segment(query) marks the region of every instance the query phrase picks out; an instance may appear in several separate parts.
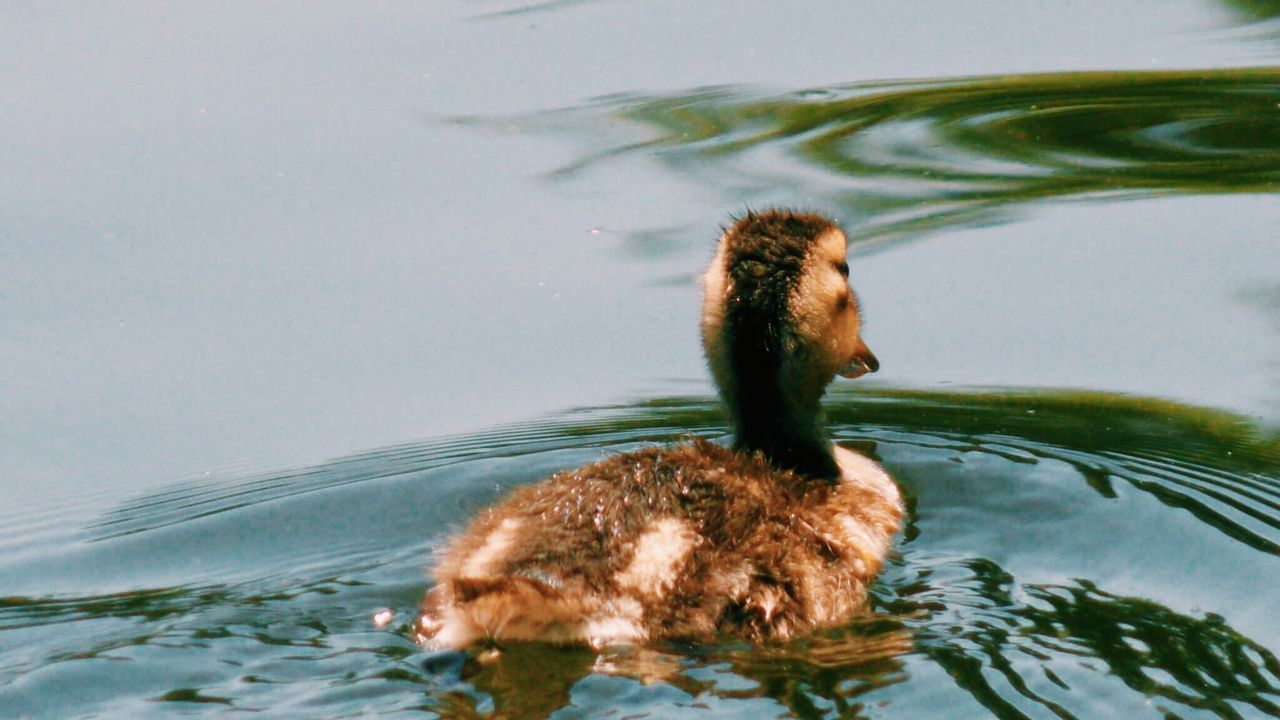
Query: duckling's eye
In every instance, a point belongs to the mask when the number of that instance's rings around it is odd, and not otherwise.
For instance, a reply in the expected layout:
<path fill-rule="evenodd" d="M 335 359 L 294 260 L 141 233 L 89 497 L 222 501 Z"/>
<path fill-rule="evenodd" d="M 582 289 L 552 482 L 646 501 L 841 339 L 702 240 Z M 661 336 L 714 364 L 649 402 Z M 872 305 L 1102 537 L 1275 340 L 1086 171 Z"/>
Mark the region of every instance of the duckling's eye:
<path fill-rule="evenodd" d="M 847 279 L 849 275 L 849 267 L 847 261 L 842 261 L 834 266 L 842 276 Z"/>

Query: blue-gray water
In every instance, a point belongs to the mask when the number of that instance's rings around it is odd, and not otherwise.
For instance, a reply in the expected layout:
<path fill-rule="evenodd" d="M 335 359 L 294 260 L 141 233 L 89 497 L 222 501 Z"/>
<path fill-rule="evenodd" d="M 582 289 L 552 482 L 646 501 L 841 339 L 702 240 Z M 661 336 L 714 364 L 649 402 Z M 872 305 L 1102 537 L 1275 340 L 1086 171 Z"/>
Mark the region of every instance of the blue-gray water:
<path fill-rule="evenodd" d="M 1022 4 L 597 2 L 445 2 L 426 4 L 15 5 L 0 12 L 0 168 L 0 575 L 0 717 L 120 717 L 253 711 L 259 716 L 443 715 L 921 717 L 1267 717 L 1280 712 L 1280 592 L 1280 249 L 1280 5 L 1266 2 L 1119 3 L 1030 9 Z M 911 522 L 878 588 L 876 618 L 787 646 L 661 646 L 611 654 L 529 647 L 482 668 L 417 648 L 404 628 L 440 542 L 506 487 L 643 443 L 722 433 L 696 341 L 697 274 L 731 213 L 768 204 L 804 205 L 838 216 L 853 239 L 851 265 L 882 372 L 837 389 L 829 408 L 837 437 L 884 460 L 912 498 Z M 378 630 L 370 617 L 385 606 L 399 618 Z"/>

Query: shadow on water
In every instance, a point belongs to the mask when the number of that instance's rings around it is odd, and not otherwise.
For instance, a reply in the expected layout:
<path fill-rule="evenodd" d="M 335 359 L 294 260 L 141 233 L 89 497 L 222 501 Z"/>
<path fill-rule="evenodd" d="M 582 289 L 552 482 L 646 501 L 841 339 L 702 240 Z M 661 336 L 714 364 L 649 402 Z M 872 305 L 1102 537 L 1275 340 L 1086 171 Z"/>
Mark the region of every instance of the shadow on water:
<path fill-rule="evenodd" d="M 682 175 L 718 184 L 733 177 L 734 193 L 753 202 L 769 203 L 780 190 L 848 208 L 859 221 L 850 227 L 852 241 L 918 236 L 923 230 L 1006 221 L 1017 205 L 1051 199 L 1096 196 L 1146 197 L 1174 193 L 1276 192 L 1280 175 L 1280 68 L 1250 68 L 1191 71 L 1128 71 L 1043 74 L 847 85 L 774 95 L 739 87 L 709 88 L 662 96 L 617 95 L 590 106 L 511 119 L 457 118 L 457 123 L 562 133 L 576 140 L 600 136 L 591 127 L 641 126 L 643 140 L 612 137 L 552 176 L 568 178 L 622 154 L 646 153 L 678 168 Z"/>
<path fill-rule="evenodd" d="M 873 596 L 878 612 L 851 625 L 790 643 L 762 646 L 665 644 L 604 652 L 530 645 L 506 648 L 500 661 L 486 664 L 459 653 L 426 653 L 413 644 L 409 620 L 427 583 L 421 572 L 445 537 L 506 488 L 612 453 L 693 434 L 719 438 L 723 419 L 709 400 L 670 399 L 599 409 L 482 433 L 369 452 L 294 471 L 184 483 L 127 503 L 88 529 L 76 544 L 42 555 L 37 565 L 6 563 L 0 573 L 4 587 L 40 572 L 100 587 L 121 576 L 97 569 L 130 562 L 127 586 L 108 591 L 0 597 L 0 704 L 36 716 L 180 703 L 189 708 L 273 709 L 305 715 L 420 709 L 447 716 L 543 717 L 561 708 L 589 714 L 607 709 L 667 716 L 710 710 L 727 716 L 861 717 L 891 706 L 895 715 L 935 716 L 945 706 L 953 717 L 1098 717 L 1114 712 L 1234 718 L 1280 713 L 1280 667 L 1271 598 L 1280 547 L 1280 439 L 1231 414 L 1154 400 L 1079 392 L 931 392 L 876 389 L 833 394 L 828 410 L 837 439 L 883 460 L 910 499 L 909 525 Z M 374 629 L 370 616 L 387 605 L 402 618 L 384 630 Z"/>

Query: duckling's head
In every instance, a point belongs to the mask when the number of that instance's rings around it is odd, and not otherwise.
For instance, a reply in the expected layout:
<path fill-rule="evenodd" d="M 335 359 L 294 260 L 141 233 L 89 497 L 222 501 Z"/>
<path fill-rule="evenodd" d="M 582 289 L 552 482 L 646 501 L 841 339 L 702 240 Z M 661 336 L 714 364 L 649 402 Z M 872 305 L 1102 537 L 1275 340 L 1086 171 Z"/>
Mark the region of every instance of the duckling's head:
<path fill-rule="evenodd" d="M 878 370 L 878 361 L 860 337 L 859 303 L 848 283 L 847 236 L 830 220 L 818 214 L 783 210 L 747 213 L 722 233 L 715 257 L 702 279 L 705 292 L 702 319 L 703 343 L 713 376 L 727 405 L 739 447 L 762 450 L 778 464 L 817 474 L 830 474 L 833 464 L 803 457 L 821 444 L 824 456 L 829 454 L 818 400 L 836 373 L 850 378 Z"/>

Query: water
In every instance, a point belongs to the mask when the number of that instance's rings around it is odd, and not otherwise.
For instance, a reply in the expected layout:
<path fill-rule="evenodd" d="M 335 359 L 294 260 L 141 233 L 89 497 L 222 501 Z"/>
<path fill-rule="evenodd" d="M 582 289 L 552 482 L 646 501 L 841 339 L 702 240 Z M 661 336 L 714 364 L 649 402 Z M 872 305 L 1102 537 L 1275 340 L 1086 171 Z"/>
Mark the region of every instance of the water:
<path fill-rule="evenodd" d="M 1266 717 L 1280 715 L 1280 639 L 1274 621 L 1280 536 L 1280 207 L 1275 194 L 1280 155 L 1280 10 L 1271 3 L 1180 2 L 1035 9 L 1006 5 L 882 6 L 605 2 L 454 2 L 358 9 L 337 5 L 9 8 L 0 29 L 4 113 L 0 161 L 10 172 L 0 203 L 0 717 L 122 717 L 243 712 L 272 717 L 417 716 Z M 911 499 L 910 520 L 875 591 L 876 615 L 809 639 L 766 646 L 666 644 L 607 652 L 522 646 L 492 665 L 415 646 L 407 624 L 440 544 L 506 488 L 643 444 L 724 433 L 696 347 L 697 285 L 718 225 L 745 206 L 803 205 L 839 216 L 853 241 L 851 263 L 882 372 L 836 389 L 828 408 L 837 438 L 884 461 Z M 383 629 L 371 619 L 383 607 L 397 614 Z"/>
<path fill-rule="evenodd" d="M 813 638 L 767 646 L 666 644 L 599 655 L 585 649 L 515 647 L 496 665 L 480 666 L 456 653 L 422 654 L 407 624 L 424 584 L 422 569 L 445 535 L 506 488 L 558 468 L 691 433 L 718 436 L 720 413 L 704 400 L 672 399 L 574 414 L 480 434 L 389 448 L 294 471 L 186 482 L 120 505 L 52 552 L 4 567 L 5 575 L 62 591 L 55 596 L 5 598 L 0 624 L 7 636 L 5 702 L 16 715 L 128 714 L 230 707 L 278 714 L 339 716 L 423 709 L 460 716 L 494 711 L 512 716 L 616 712 L 665 716 L 708 709 L 725 716 L 915 714 L 1094 717 L 1111 712 L 1247 718 L 1280 711 L 1280 676 L 1273 596 L 1258 585 L 1273 573 L 1280 542 L 1280 444 L 1233 415 L 1161 402 L 1087 393 L 839 392 L 830 407 L 838 439 L 880 458 L 905 488 L 912 508 L 904 537 L 875 592 L 876 616 Z M 385 604 L 400 618 L 383 630 L 373 629 L 372 613 Z"/>

